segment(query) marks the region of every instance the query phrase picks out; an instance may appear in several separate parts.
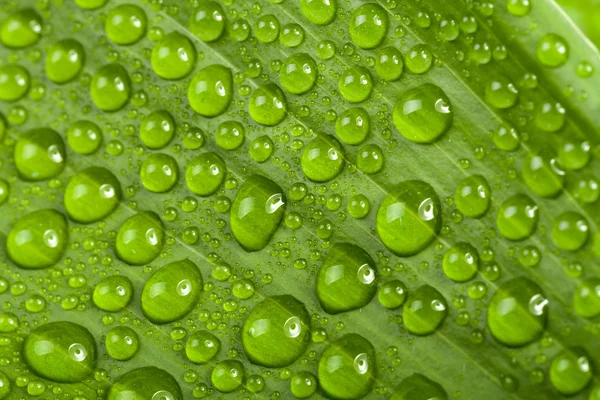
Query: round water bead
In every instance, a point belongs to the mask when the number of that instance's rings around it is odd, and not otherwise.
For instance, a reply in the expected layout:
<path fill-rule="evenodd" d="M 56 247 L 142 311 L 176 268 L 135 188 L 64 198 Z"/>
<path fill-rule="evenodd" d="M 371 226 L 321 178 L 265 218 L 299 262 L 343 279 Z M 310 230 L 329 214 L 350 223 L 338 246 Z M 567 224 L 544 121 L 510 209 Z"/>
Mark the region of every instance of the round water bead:
<path fill-rule="evenodd" d="M 348 212 L 353 218 L 360 219 L 365 218 L 369 213 L 371 207 L 369 199 L 365 195 L 359 194 L 355 195 L 349 200 L 347 208 Z"/>
<path fill-rule="evenodd" d="M 515 85 L 506 78 L 502 77 L 497 77 L 488 80 L 485 89 L 485 97 L 488 104 L 500 109 L 506 109 L 514 106 L 517 102 L 519 93 Z"/>
<path fill-rule="evenodd" d="M 369 144 L 360 148 L 357 154 L 357 158 L 356 163 L 357 167 L 362 171 L 368 174 L 374 174 L 378 172 L 383 168 L 384 160 L 383 155 L 383 151 L 378 145 L 374 144 Z"/>
<path fill-rule="evenodd" d="M 225 177 L 226 171 L 226 165 L 222 158 L 214 153 L 204 153 L 194 158 L 188 165 L 186 171 L 186 182 L 189 189 L 194 193 L 200 196 L 208 196 L 212 194 L 219 188 Z"/>
<path fill-rule="evenodd" d="M 379 5 L 374 3 L 368 3 L 360 6 L 354 11 L 349 23 L 348 31 L 353 42 L 359 47 L 363 49 L 371 49 L 377 47 L 384 39 L 387 33 L 389 24 L 388 21 L 387 11 Z"/>
<path fill-rule="evenodd" d="M 375 283 L 376 277 L 375 263 L 368 253 L 358 246 L 348 243 L 337 243 L 330 249 L 317 274 L 316 283 L 316 295 L 321 306 L 327 313 L 334 314 L 354 310 L 366 306 L 376 294 L 377 288 Z"/>
<path fill-rule="evenodd" d="M 115 251 L 117 256 L 123 261 L 131 265 L 143 265 L 148 264 L 158 257 L 164 246 L 165 240 L 165 236 L 163 224 L 157 214 L 151 211 L 144 211 L 136 214 L 125 220 L 119 229 L 115 242 Z"/>
<path fill-rule="evenodd" d="M 86 155 L 93 154 L 99 147 L 102 142 L 103 138 L 102 132 L 96 124 L 87 120 L 80 120 L 73 123 L 67 132 L 67 140 L 72 150 L 79 154 Z"/>
<path fill-rule="evenodd" d="M 441 228 L 441 206 L 439 198 L 433 188 L 428 183 L 418 180 L 411 180 L 402 182 L 388 192 L 378 208 L 376 225 L 379 236 L 385 246 L 397 255 L 405 257 L 419 253 L 433 241 Z"/>
<path fill-rule="evenodd" d="M 514 128 L 509 126 L 501 125 L 494 133 L 493 139 L 495 144 L 500 150 L 507 151 L 513 151 L 517 149 L 519 145 L 520 141 L 520 137 L 518 132 Z"/>
<path fill-rule="evenodd" d="M 507 11 L 512 15 L 518 17 L 522 17 L 528 15 L 531 10 L 531 0 L 507 0 L 506 3 Z"/>
<path fill-rule="evenodd" d="M 578 170 L 584 168 L 589 163 L 591 156 L 591 146 L 589 142 L 577 139 L 570 139 L 562 143 L 558 151 L 558 159 L 560 166 L 568 170 Z"/>
<path fill-rule="evenodd" d="M 125 361 L 131 359 L 136 354 L 139 349 L 139 339 L 137 333 L 131 328 L 123 326 L 112 328 L 106 335 L 105 343 L 108 354 L 113 358 L 120 361 Z"/>
<path fill-rule="evenodd" d="M 294 397 L 300 399 L 308 398 L 316 392 L 318 384 L 317 379 L 313 374 L 307 371 L 302 371 L 293 375 L 290 381 L 290 390 Z"/>
<path fill-rule="evenodd" d="M 435 141 L 450 128 L 453 120 L 453 114 L 449 100 L 445 93 L 442 89 L 435 85 L 427 83 L 403 93 L 394 106 L 393 115 L 394 125 L 403 136 L 409 140 L 418 143 L 430 143 Z"/>
<path fill-rule="evenodd" d="M 169 373 L 161 369 L 154 367 L 142 367 L 130 371 L 116 379 L 110 387 L 108 393 L 107 400 L 184 400 L 178 381 Z"/>
<path fill-rule="evenodd" d="M 452 246 L 445 254 L 443 260 L 443 270 L 447 277 L 456 282 L 464 282 L 473 278 L 478 271 L 479 263 L 479 256 L 477 251 L 471 244 L 464 242 L 459 242 Z"/>
<path fill-rule="evenodd" d="M 186 355 L 189 360 L 197 364 L 205 364 L 209 362 L 219 353 L 221 346 L 221 341 L 216 336 L 209 332 L 204 330 L 197 331 L 188 337 L 186 344 Z"/>
<path fill-rule="evenodd" d="M 565 114 L 566 114 L 565 108 L 559 103 L 554 103 L 544 102 L 538 109 L 535 116 L 535 125 L 541 130 L 545 132 L 557 132 L 564 126 L 566 118 Z"/>
<path fill-rule="evenodd" d="M 105 31 L 109 39 L 114 43 L 121 45 L 130 45 L 140 40 L 145 34 L 147 27 L 147 18 L 145 12 L 139 7 L 132 4 L 121 4 L 110 10 L 105 21 Z"/>
<path fill-rule="evenodd" d="M 279 38 L 282 45 L 291 48 L 299 46 L 304 41 L 305 33 L 304 29 L 299 24 L 291 23 L 284 26 L 281 30 Z"/>
<path fill-rule="evenodd" d="M 287 104 L 285 96 L 282 90 L 277 85 L 270 83 L 265 85 L 261 86 L 254 90 L 248 104 L 248 111 L 252 119 L 259 124 L 267 126 L 273 126 L 277 125 L 284 120 L 287 114 Z"/>
<path fill-rule="evenodd" d="M 439 400 L 448 400 L 448 396 L 442 386 L 426 377 L 418 373 L 414 373 L 402 381 L 395 389 L 389 400 Z"/>
<path fill-rule="evenodd" d="M 102 167 L 89 167 L 79 172 L 71 178 L 65 190 L 64 201 L 65 208 L 70 218 L 81 223 L 89 223 L 98 221 L 105 218 L 113 212 L 118 205 L 121 199 L 121 188 L 120 183 L 113 173 Z"/>
<path fill-rule="evenodd" d="M 253 160 L 259 163 L 263 163 L 267 161 L 271 156 L 274 150 L 274 144 L 270 137 L 266 135 L 263 135 L 253 140 L 250 146 L 249 153 Z"/>
<path fill-rule="evenodd" d="M 372 390 L 376 377 L 376 354 L 373 346 L 366 338 L 354 333 L 345 335 L 329 344 L 321 356 L 318 366 L 318 373 L 319 383 L 324 392 L 330 397 L 340 399 L 358 399 L 368 395 Z"/>
<path fill-rule="evenodd" d="M 162 149 L 171 141 L 175 133 L 175 120 L 169 112 L 165 110 L 156 110 L 145 116 L 140 125 L 140 139 L 144 145 L 151 149 Z"/>
<path fill-rule="evenodd" d="M 26 363 L 36 375 L 55 382 L 68 383 L 82 382 L 95 370 L 97 354 L 95 339 L 87 329 L 80 325 L 64 321 L 43 324 L 31 332 L 25 340 L 22 353 Z"/>
<path fill-rule="evenodd" d="M 407 68 L 411 73 L 416 74 L 423 74 L 430 70 L 433 64 L 433 55 L 430 49 L 427 45 L 423 44 L 419 44 L 412 47 L 409 51 L 405 59 L 405 63 Z"/>
<path fill-rule="evenodd" d="M 73 39 L 64 39 L 53 45 L 47 52 L 45 68 L 48 78 L 54 82 L 59 83 L 64 83 L 72 80 L 79 74 L 83 67 L 85 59 L 85 52 L 81 43 Z"/>
<path fill-rule="evenodd" d="M 10 259 L 16 264 L 23 268 L 32 269 L 45 268 L 57 264 L 67 247 L 69 238 L 67 221 L 64 215 L 53 209 L 41 209 L 27 214 L 16 220 L 6 239 L 6 252 Z"/>
<path fill-rule="evenodd" d="M 196 48 L 189 38 L 176 31 L 174 31 L 163 37 L 153 48 L 151 58 L 152 68 L 157 75 L 163 79 L 174 80 L 181 79 L 187 76 L 194 69 L 196 62 Z"/>
<path fill-rule="evenodd" d="M 94 287 L 93 297 L 92 297 L 94 305 L 103 311 L 114 312 L 120 311 L 127 307 L 132 299 L 133 295 L 133 285 L 129 278 L 118 275 L 105 278 Z"/>
<path fill-rule="evenodd" d="M 576 251 L 583 247 L 588 240 L 590 227 L 587 221 L 583 216 L 576 212 L 570 211 L 565 211 L 554 219 L 552 227 L 552 240 L 556 246 L 563 250 L 570 251 Z"/>
<path fill-rule="evenodd" d="M 350 108 L 345 111 L 337 118 L 336 125 L 336 134 L 341 141 L 348 144 L 354 145 L 362 143 L 368 136 L 370 129 L 370 117 L 367 111 L 362 108 Z"/>
<path fill-rule="evenodd" d="M 95 105 L 100 109 L 104 111 L 115 111 L 120 109 L 126 104 L 130 97 L 132 90 L 130 78 L 125 68 L 118 63 L 112 63 L 101 67 L 93 76 L 90 86 L 90 94 Z"/>
<path fill-rule="evenodd" d="M 185 133 L 182 142 L 185 148 L 192 150 L 196 150 L 200 148 L 204 145 L 204 132 L 200 129 L 196 127 L 192 127 Z"/>
<path fill-rule="evenodd" d="M 304 173 L 310 180 L 317 182 L 326 182 L 332 180 L 342 171 L 344 162 L 342 145 L 332 136 L 328 135 L 320 135 L 313 139 L 304 147 L 301 159 L 301 166 Z"/>
<path fill-rule="evenodd" d="M 188 25 L 191 32 L 200 39 L 205 42 L 211 42 L 220 38 L 225 29 L 226 20 L 224 11 L 221 5 L 214 1 L 203 1 L 193 10 L 195 11 L 191 16 Z"/>
<path fill-rule="evenodd" d="M 245 369 L 242 363 L 236 360 L 227 360 L 218 363 L 211 372 L 211 381 L 214 387 L 219 391 L 225 393 L 229 393 L 234 391 L 244 384 L 245 376 Z"/>
<path fill-rule="evenodd" d="M 230 69 L 218 64 L 214 64 L 201 69 L 193 78 L 188 88 L 188 101 L 193 110 L 200 115 L 206 117 L 215 117 L 224 113 L 230 105 L 233 95 L 233 77 Z"/>
<path fill-rule="evenodd" d="M 354 65 L 345 71 L 341 76 L 338 83 L 338 89 L 343 98 L 352 103 L 359 103 L 368 99 L 373 89 L 373 84 L 371 76 L 369 72 L 365 67 Z"/>
<path fill-rule="evenodd" d="M 510 347 L 519 347 L 524 346 L 540 338 L 544 332 L 548 314 L 547 301 L 541 288 L 535 282 L 523 277 L 513 279 L 502 284 L 493 296 L 488 306 L 487 323 L 492 334 L 499 342 Z"/>
<path fill-rule="evenodd" d="M 28 8 L 23 8 L 11 14 L 4 20 L 0 29 L 0 39 L 5 46 L 11 48 L 23 48 L 31 46 L 35 44 L 40 40 L 43 26 L 43 21 L 41 17 L 34 9 Z"/>
<path fill-rule="evenodd" d="M 496 224 L 502 236 L 510 240 L 522 240 L 532 235 L 536 228 L 538 220 L 538 206 L 531 198 L 523 194 L 517 194 L 504 201 L 499 208 L 496 218 Z"/>
<path fill-rule="evenodd" d="M 148 156 L 144 161 L 140 170 L 140 176 L 142 185 L 148 190 L 152 192 L 159 193 L 167 192 L 173 188 L 177 182 L 179 173 L 177 162 L 172 156 L 161 153 L 155 153 Z"/>
<path fill-rule="evenodd" d="M 421 336 L 430 334 L 436 331 L 445 319 L 448 313 L 448 306 L 445 298 L 438 290 L 429 285 L 424 285 L 419 287 L 416 291 L 410 293 L 406 302 L 403 308 L 403 317 L 404 325 L 410 333 Z"/>
<path fill-rule="evenodd" d="M 404 66 L 402 54 L 396 47 L 390 46 L 384 48 L 378 53 L 375 64 L 375 70 L 381 79 L 388 81 L 397 81 L 402 75 Z"/>
<path fill-rule="evenodd" d="M 402 306 L 406 300 L 407 294 L 407 288 L 401 281 L 397 280 L 392 280 L 383 284 L 379 287 L 378 294 L 378 300 L 380 304 L 384 307 L 388 309 L 396 309 Z"/>
<path fill-rule="evenodd" d="M 564 172 L 560 169 L 554 152 L 551 148 L 547 147 L 537 153 L 529 155 L 524 161 L 522 167 L 522 176 L 523 180 L 529 188 L 541 197 L 553 197 L 559 194 L 562 190 L 564 182 Z"/>
<path fill-rule="evenodd" d="M 11 102 L 22 98 L 28 91 L 30 87 L 30 76 L 28 71 L 22 66 L 14 64 L 7 64 L 0 67 L 0 100 Z"/>
<path fill-rule="evenodd" d="M 560 393 L 565 396 L 572 396 L 582 391 L 589 383 L 593 377 L 593 370 L 591 361 L 587 353 L 582 348 L 576 347 L 565 349 L 554 358 L 551 363 L 549 372 L 551 385 Z"/>
<path fill-rule="evenodd" d="M 486 214 L 489 208 L 491 200 L 491 190 L 487 181 L 482 175 L 472 175 L 460 181 L 455 193 L 455 203 L 457 208 L 463 215 L 474 218 L 480 218 Z"/>
<path fill-rule="evenodd" d="M 232 39 L 238 42 L 242 42 L 248 39 L 250 35 L 251 31 L 251 27 L 247 20 L 241 19 L 237 19 L 230 24 L 229 34 Z"/>
<path fill-rule="evenodd" d="M 335 55 L 336 47 L 335 43 L 329 40 L 323 40 L 318 43 L 316 50 L 316 56 L 323 60 L 327 60 L 330 59 Z"/>
<path fill-rule="evenodd" d="M 242 332 L 242 342 L 246 355 L 252 363 L 271 368 L 283 367 L 291 364 L 305 352 L 310 339 L 310 317 L 304 305 L 292 296 L 288 295 L 268 297 L 257 305 L 248 315 L 243 325 Z"/>
<path fill-rule="evenodd" d="M 318 72 L 316 63 L 312 57 L 306 53 L 296 53 L 286 59 L 280 69 L 280 83 L 287 91 L 293 94 L 302 94 L 311 90 L 316 83 Z"/>
<path fill-rule="evenodd" d="M 576 313 L 585 318 L 593 318 L 600 315 L 600 278 L 587 278 L 580 282 L 573 295 L 573 307 Z"/>
<path fill-rule="evenodd" d="M 542 37 L 537 46 L 537 57 L 541 64 L 550 68 L 556 68 L 565 64 L 569 57 L 569 45 L 563 37 L 554 33 L 549 33 Z"/>
<path fill-rule="evenodd" d="M 79 6 L 79 7 L 83 9 L 90 10 L 102 7 L 106 4 L 108 0 L 75 0 L 75 4 Z"/>
<path fill-rule="evenodd" d="M 45 180 L 55 177 L 61 173 L 65 167 L 66 157 L 66 151 L 63 139 L 57 132 L 49 128 L 38 128 L 29 131 L 20 137 L 14 149 L 14 160 L 15 166 L 22 178 L 26 180 L 36 181 Z"/>
<path fill-rule="evenodd" d="M 301 11 L 305 18 L 310 22 L 319 25 L 325 25 L 331 23 L 335 19 L 337 10 L 337 0 L 300 0 Z"/>
<path fill-rule="evenodd" d="M 150 321 L 156 324 L 163 324 L 175 321 L 183 317 L 191 311 L 197 305 L 203 286 L 203 282 L 201 274 L 197 266 L 191 260 L 184 259 L 167 264 L 155 272 L 146 282 L 143 289 L 141 297 L 141 307 L 144 314 Z"/>
<path fill-rule="evenodd" d="M 280 24 L 278 19 L 272 14 L 268 14 L 260 17 L 257 21 L 254 31 L 255 37 L 260 41 L 264 43 L 272 43 L 278 38 L 280 30 Z"/>
<path fill-rule="evenodd" d="M 225 121 L 219 125 L 216 131 L 215 136 L 216 145 L 225 150 L 234 150 L 238 148 L 243 144 L 245 136 L 245 128 L 240 122 L 236 121 Z"/>

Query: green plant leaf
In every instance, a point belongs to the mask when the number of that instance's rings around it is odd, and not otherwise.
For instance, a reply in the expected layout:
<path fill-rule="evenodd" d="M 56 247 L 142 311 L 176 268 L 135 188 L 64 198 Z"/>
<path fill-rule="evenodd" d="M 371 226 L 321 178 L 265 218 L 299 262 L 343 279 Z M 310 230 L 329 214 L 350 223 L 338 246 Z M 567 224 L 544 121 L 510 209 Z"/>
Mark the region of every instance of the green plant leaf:
<path fill-rule="evenodd" d="M 364 1 L 280 0 L 253 2 L 242 0 L 7 0 L 0 2 L 0 258 L 0 399 L 40 398 L 160 400 L 203 398 L 371 398 L 416 400 L 437 398 L 504 399 L 600 398 L 594 363 L 600 359 L 598 260 L 598 147 L 600 67 L 595 3 L 542 0 L 446 0 Z"/>

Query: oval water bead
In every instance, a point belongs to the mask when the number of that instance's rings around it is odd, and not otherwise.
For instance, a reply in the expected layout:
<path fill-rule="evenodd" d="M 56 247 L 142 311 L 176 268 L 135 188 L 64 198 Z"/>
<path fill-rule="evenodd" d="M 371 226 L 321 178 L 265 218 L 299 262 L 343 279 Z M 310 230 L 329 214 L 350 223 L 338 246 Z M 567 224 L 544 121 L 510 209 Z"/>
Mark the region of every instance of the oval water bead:
<path fill-rule="evenodd" d="M 109 39 L 114 43 L 121 45 L 130 45 L 135 43 L 141 39 L 146 32 L 147 26 L 147 18 L 144 10 L 139 7 L 132 4 L 122 4 L 110 10 L 105 21 L 105 31 Z"/>
<path fill-rule="evenodd" d="M 539 339 L 544 332 L 548 315 L 548 302 L 541 288 L 535 282 L 523 277 L 519 277 L 503 283 L 493 295 L 488 307 L 487 323 L 491 333 L 501 343 L 510 347 L 519 347 L 524 346 Z"/>
<path fill-rule="evenodd" d="M 318 74 L 317 65 L 313 58 L 306 53 L 296 53 L 287 58 L 281 66 L 279 78 L 284 89 L 293 94 L 303 94 L 311 90 L 314 86 L 316 82 Z"/>
<path fill-rule="evenodd" d="M 592 148 L 589 141 L 577 139 L 567 139 L 560 145 L 558 152 L 558 161 L 561 167 L 570 170 L 579 170 L 585 167 L 590 162 Z"/>
<path fill-rule="evenodd" d="M 565 172 L 561 170 L 557 161 L 555 152 L 549 148 L 545 148 L 540 151 L 527 157 L 524 161 L 522 167 L 522 176 L 523 180 L 528 187 L 537 194 L 542 197 L 553 197 L 559 194 L 562 190 L 564 183 L 564 178 Z"/>
<path fill-rule="evenodd" d="M 263 135 L 253 140 L 250 146 L 249 152 L 252 159 L 259 163 L 263 163 L 267 161 L 271 156 L 274 150 L 274 143 L 268 135 Z"/>
<path fill-rule="evenodd" d="M 257 305 L 248 315 L 242 327 L 242 343 L 247 357 L 252 363 L 271 368 L 283 367 L 291 364 L 303 354 L 307 348 L 310 340 L 310 332 L 311 326 L 310 317 L 304 305 L 294 297 L 289 295 L 268 297 Z"/>
<path fill-rule="evenodd" d="M 179 174 L 179 169 L 176 161 L 172 156 L 161 153 L 154 153 L 147 157 L 142 164 L 140 171 L 140 177 L 142 185 L 148 190 L 155 193 L 163 193 L 167 192 L 173 188 L 177 182 Z"/>
<path fill-rule="evenodd" d="M 335 19 L 337 10 L 337 0 L 300 0 L 301 11 L 305 18 L 310 22 L 319 25 L 325 25 L 331 23 Z"/>
<path fill-rule="evenodd" d="M 231 69 L 218 64 L 214 64 L 201 69 L 193 78 L 188 88 L 188 101 L 193 110 L 198 114 L 205 117 L 215 117 L 224 113 L 230 105 L 233 95 L 233 79 Z"/>
<path fill-rule="evenodd" d="M 578 347 L 566 348 L 553 359 L 549 369 L 550 381 L 553 387 L 561 394 L 565 396 L 572 396 L 582 391 L 589 383 L 593 377 L 593 367 L 589 356 L 586 351 Z"/>
<path fill-rule="evenodd" d="M 43 26 L 43 21 L 40 15 L 34 9 L 28 8 L 23 8 L 11 14 L 4 20 L 0 29 L 0 39 L 6 47 L 19 49 L 31 46 L 35 44 L 40 40 Z"/>
<path fill-rule="evenodd" d="M 278 37 L 280 32 L 280 23 L 276 16 L 269 14 L 260 17 L 257 21 L 254 30 L 255 37 L 261 42 L 266 43 L 271 43 L 275 41 Z"/>
<path fill-rule="evenodd" d="M 6 239 L 6 251 L 8 256 L 14 263 L 23 268 L 32 269 L 45 268 L 57 264 L 66 250 L 69 240 L 69 234 L 67 221 L 64 215 L 53 209 L 44 209 L 29 213 L 16 220 Z"/>
<path fill-rule="evenodd" d="M 199 4 L 191 15 L 188 25 L 191 32 L 202 41 L 207 42 L 215 41 L 221 37 L 225 29 L 226 20 L 224 11 L 221 5 L 214 1 L 204 1 Z"/>
<path fill-rule="evenodd" d="M 349 108 L 340 115 L 338 117 L 336 121 L 336 134 L 340 140 L 347 144 L 356 145 L 362 143 L 367 137 L 370 131 L 370 117 L 367 111 L 362 108 Z"/>
<path fill-rule="evenodd" d="M 14 149 L 14 163 L 22 179 L 34 181 L 46 180 L 57 176 L 64 170 L 66 161 L 66 150 L 62 136 L 52 129 L 48 128 L 37 128 L 29 131 L 20 137 Z"/>
<path fill-rule="evenodd" d="M 68 383 L 74 383 L 82 381 L 92 374 L 96 366 L 97 352 L 95 339 L 87 329 L 80 325 L 66 321 L 60 321 L 43 324 L 31 332 L 25 340 L 22 353 L 26 363 L 36 375 L 55 382 Z"/>
<path fill-rule="evenodd" d="M 590 227 L 587 221 L 583 216 L 576 212 L 570 211 L 566 211 L 557 216 L 553 221 L 552 230 L 552 239 L 555 245 L 562 250 L 571 251 L 577 251 L 585 245 L 588 239 Z"/>
<path fill-rule="evenodd" d="M 473 278 L 477 273 L 479 266 L 479 256 L 477 251 L 471 244 L 464 242 L 459 242 L 452 246 L 444 255 L 442 266 L 445 274 L 448 278 L 456 282 L 464 282 Z"/>
<path fill-rule="evenodd" d="M 359 47 L 363 49 L 371 49 L 376 47 L 382 43 L 388 31 L 388 20 L 387 11 L 377 4 L 373 3 L 368 3 L 360 6 L 354 11 L 349 23 L 348 31 L 353 42 Z"/>
<path fill-rule="evenodd" d="M 329 344 L 322 354 L 318 366 L 318 376 L 320 386 L 327 395 L 337 399 L 360 399 L 372 392 L 376 377 L 376 355 L 374 347 L 366 338 L 354 333 L 345 335 Z"/>
<path fill-rule="evenodd" d="M 592 277 L 594 278 L 588 278 L 581 281 L 575 290 L 573 296 L 573 308 L 577 314 L 585 318 L 593 318 L 600 315 L 600 278 Z"/>
<path fill-rule="evenodd" d="M 489 208 L 491 200 L 491 190 L 487 181 L 482 175 L 471 175 L 460 182 L 456 190 L 454 199 L 457 209 L 464 215 L 473 218 L 480 218 L 486 214 Z"/>
<path fill-rule="evenodd" d="M 418 373 L 414 373 L 403 380 L 395 389 L 389 400 L 448 400 L 448 396 L 447 394 L 441 385 Z"/>
<path fill-rule="evenodd" d="M 230 393 L 242 386 L 245 380 L 245 369 L 242 363 L 237 360 L 226 360 L 218 363 L 213 369 L 211 375 L 211 381 L 214 387 L 219 391 L 223 393 Z"/>
<path fill-rule="evenodd" d="M 341 145 L 333 136 L 327 135 L 319 135 L 310 141 L 303 149 L 301 160 L 301 168 L 305 175 L 311 180 L 315 182 L 326 182 L 331 180 L 340 174 L 343 168 L 344 164 L 343 150 Z"/>
<path fill-rule="evenodd" d="M 225 121 L 219 125 L 216 131 L 215 137 L 215 141 L 217 145 L 222 149 L 227 150 L 234 150 L 238 148 L 243 144 L 245 136 L 245 128 L 240 122 L 236 121 Z"/>
<path fill-rule="evenodd" d="M 128 101 L 131 95 L 132 90 L 130 78 L 125 68 L 121 64 L 113 63 L 101 67 L 93 76 L 90 86 L 90 94 L 95 105 L 100 109 L 104 111 L 115 111 L 121 109 Z"/>
<path fill-rule="evenodd" d="M 163 224 L 157 214 L 151 211 L 142 211 L 128 218 L 120 227 L 115 242 L 115 251 L 118 258 L 130 265 L 144 265 L 151 262 L 158 257 L 164 246 L 165 240 L 165 236 Z"/>
<path fill-rule="evenodd" d="M 141 297 L 141 308 L 145 316 L 152 322 L 156 324 L 163 324 L 175 321 L 183 317 L 187 314 L 194 308 L 198 301 L 203 287 L 203 282 L 201 274 L 196 264 L 187 259 L 183 259 L 168 264 L 157 270 L 146 282 L 143 289 Z"/>
<path fill-rule="evenodd" d="M 261 86 L 254 90 L 248 104 L 248 111 L 252 119 L 259 124 L 267 126 L 273 126 L 277 125 L 284 120 L 287 114 L 287 104 L 285 96 L 281 89 L 277 85 L 270 83 L 265 85 Z"/>
<path fill-rule="evenodd" d="M 537 57 L 541 64 L 550 68 L 556 68 L 565 64 L 568 60 L 570 51 L 569 46 L 565 39 L 560 35 L 553 33 L 549 33 L 542 37 L 537 46 Z"/>
<path fill-rule="evenodd" d="M 10 102 L 18 100 L 28 93 L 30 86 L 30 76 L 28 71 L 22 66 L 14 64 L 7 64 L 0 67 L 0 100 Z"/>
<path fill-rule="evenodd" d="M 375 144 L 368 144 L 360 148 L 357 154 L 356 165 L 360 170 L 368 174 L 374 174 L 382 170 L 384 162 L 383 154 L 383 150 L 379 146 Z"/>
<path fill-rule="evenodd" d="M 70 218 L 81 223 L 91 223 L 103 219 L 112 213 L 118 205 L 121 199 L 121 186 L 119 181 L 112 172 L 102 167 L 89 167 L 79 172 L 71 178 L 65 190 L 64 201 L 65 208 Z"/>
<path fill-rule="evenodd" d="M 516 241 L 525 239 L 533 234 L 537 226 L 538 218 L 538 206 L 531 198 L 523 194 L 518 194 L 507 199 L 500 206 L 496 218 L 496 225 L 501 234 L 507 239 Z"/>
<path fill-rule="evenodd" d="M 318 384 L 317 379 L 313 374 L 307 371 L 301 371 L 292 376 L 290 383 L 290 390 L 294 397 L 301 399 L 308 398 L 316 392 Z"/>
<path fill-rule="evenodd" d="M 371 207 L 369 199 L 365 195 L 359 194 L 352 196 L 348 202 L 347 208 L 348 212 L 353 218 L 360 219 L 365 218 L 369 214 Z"/>
<path fill-rule="evenodd" d="M 517 102 L 519 93 L 514 84 L 504 77 L 496 77 L 487 81 L 485 92 L 485 97 L 488 104 L 500 109 L 507 109 L 514 106 Z"/>
<path fill-rule="evenodd" d="M 138 352 L 140 344 L 137 333 L 132 329 L 126 326 L 119 326 L 110 330 L 106 335 L 105 344 L 107 352 L 114 359 L 121 361 L 126 361 L 132 358 Z"/>
<path fill-rule="evenodd" d="M 390 190 L 379 206 L 377 214 L 376 227 L 380 238 L 385 246 L 397 255 L 404 257 L 416 254 L 422 251 L 435 239 L 441 228 L 441 206 L 439 198 L 433 188 L 428 183 L 418 180 L 411 180 L 402 182 Z"/>
<path fill-rule="evenodd" d="M 45 69 L 48 77 L 51 81 L 58 83 L 65 83 L 75 78 L 82 70 L 85 60 L 85 51 L 81 43 L 74 39 L 64 39 L 53 45 L 48 51 L 46 57 Z"/>
<path fill-rule="evenodd" d="M 405 58 L 405 63 L 407 68 L 411 73 L 416 74 L 423 74 L 430 70 L 433 64 L 433 55 L 430 49 L 427 45 L 423 44 L 419 44 L 412 47 L 409 51 Z"/>
<path fill-rule="evenodd" d="M 184 400 L 178 381 L 170 374 L 164 370 L 154 367 L 143 367 L 132 370 L 117 378 L 111 386 L 108 392 L 107 400 Z"/>
<path fill-rule="evenodd" d="M 281 31 L 279 38 L 282 45 L 291 48 L 296 47 L 302 44 L 304 40 L 305 36 L 305 32 L 303 28 L 299 25 L 295 23 L 291 23 L 284 26 Z"/>
<path fill-rule="evenodd" d="M 453 120 L 453 113 L 450 102 L 444 91 L 436 85 L 427 83 L 403 93 L 394 106 L 393 115 L 393 119 L 395 127 L 404 137 L 413 142 L 420 143 L 430 143 L 435 141 L 451 127 Z"/>
<path fill-rule="evenodd" d="M 186 169 L 186 183 L 190 191 L 200 196 L 208 196 L 216 192 L 224 180 L 226 173 L 226 165 L 222 158 L 215 153 L 207 152 L 195 157 L 188 165 Z"/>
<path fill-rule="evenodd" d="M 156 110 L 145 116 L 140 125 L 140 139 L 145 146 L 151 149 L 162 149 L 170 142 L 175 134 L 175 121 L 172 115 L 167 110 Z"/>
<path fill-rule="evenodd" d="M 194 68 L 196 63 L 196 48 L 189 38 L 178 32 L 174 31 L 163 37 L 154 47 L 152 51 L 151 61 L 153 71 L 160 77 L 164 79 L 173 80 L 181 79 L 189 75 Z"/>
<path fill-rule="evenodd" d="M 557 132 L 564 126 L 566 119 L 566 111 L 562 104 L 545 102 L 537 110 L 535 117 L 535 125 L 541 130 L 545 132 Z"/>
<path fill-rule="evenodd" d="M 209 332 L 204 330 L 193 332 L 188 338 L 186 344 L 186 355 L 189 360 L 196 364 L 205 364 L 213 360 L 220 350 L 221 346 L 221 341 L 216 336 Z"/>
<path fill-rule="evenodd" d="M 375 70 L 381 79 L 388 81 L 397 81 L 402 75 L 404 66 L 402 54 L 396 47 L 390 46 L 382 49 L 378 54 L 375 63 Z"/>
<path fill-rule="evenodd" d="M 373 88 L 373 84 L 371 76 L 369 72 L 365 67 L 354 65 L 345 71 L 341 76 L 338 83 L 338 89 L 343 98 L 352 103 L 359 103 L 368 99 L 371 94 Z"/>
<path fill-rule="evenodd" d="M 442 294 L 435 288 L 429 285 L 424 285 L 409 294 L 408 298 L 403 308 L 403 320 L 405 328 L 412 334 L 421 336 L 428 335 L 436 331 L 440 326 L 448 314 L 448 305 L 446 300 Z"/>
<path fill-rule="evenodd" d="M 336 314 L 357 309 L 363 307 L 369 303 L 377 292 L 376 279 L 376 268 L 375 263 L 368 253 L 358 246 L 348 243 L 337 243 L 330 249 L 317 274 L 316 283 L 316 290 L 317 298 L 321 306 L 327 313 Z"/>
<path fill-rule="evenodd" d="M 230 226 L 232 234 L 243 249 L 249 252 L 253 252 L 261 250 L 267 246 L 278 228 L 283 217 L 286 201 L 283 191 L 277 183 L 261 175 L 252 175 L 246 179 L 238 191 L 232 205 L 230 213 Z"/>
<path fill-rule="evenodd" d="M 116 275 L 105 278 L 94 287 L 92 299 L 95 306 L 104 311 L 113 312 L 117 312 L 127 308 L 133 297 L 133 285 L 130 279 L 124 276 Z"/>
<path fill-rule="evenodd" d="M 97 151 L 103 140 L 103 134 L 99 127 L 94 123 L 87 120 L 80 120 L 73 123 L 67 132 L 67 141 L 72 150 L 81 155 L 89 155 Z"/>

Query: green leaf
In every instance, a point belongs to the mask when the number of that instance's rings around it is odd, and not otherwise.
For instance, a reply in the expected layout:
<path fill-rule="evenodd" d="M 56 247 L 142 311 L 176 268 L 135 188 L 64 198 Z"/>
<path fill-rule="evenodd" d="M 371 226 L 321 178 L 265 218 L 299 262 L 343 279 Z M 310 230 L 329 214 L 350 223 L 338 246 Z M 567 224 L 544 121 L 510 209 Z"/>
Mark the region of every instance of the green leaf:
<path fill-rule="evenodd" d="M 595 1 L 513 0 L 380 0 L 364 1 L 282 0 L 254 2 L 243 0 L 6 0 L 0 3 L 0 242 L 0 399 L 41 398 L 167 400 L 202 398 L 388 398 L 412 400 L 440 398 L 503 399 L 599 398 L 595 367 L 600 359 L 598 260 L 598 150 L 600 118 L 598 6 Z M 118 397 L 120 391 L 134 387 L 137 397 Z M 139 340 L 126 339 L 133 330 Z"/>

